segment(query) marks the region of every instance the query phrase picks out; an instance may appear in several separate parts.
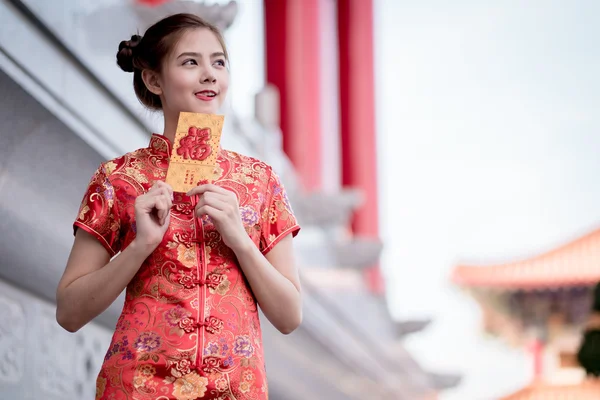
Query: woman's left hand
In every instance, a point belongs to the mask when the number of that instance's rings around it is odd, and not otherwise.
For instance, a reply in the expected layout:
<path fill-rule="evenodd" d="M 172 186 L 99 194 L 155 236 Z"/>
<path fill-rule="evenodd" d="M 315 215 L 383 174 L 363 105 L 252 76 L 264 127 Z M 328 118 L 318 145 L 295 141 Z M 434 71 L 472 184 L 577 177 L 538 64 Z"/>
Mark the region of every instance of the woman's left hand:
<path fill-rule="evenodd" d="M 205 184 L 196 187 L 187 193 L 188 196 L 199 195 L 199 199 L 195 209 L 195 215 L 200 218 L 207 214 L 210 217 L 217 230 L 220 234 L 224 243 L 236 253 L 240 250 L 247 246 L 250 239 L 245 230 L 241 219 L 238 200 L 236 194 L 233 192 L 212 184 Z"/>

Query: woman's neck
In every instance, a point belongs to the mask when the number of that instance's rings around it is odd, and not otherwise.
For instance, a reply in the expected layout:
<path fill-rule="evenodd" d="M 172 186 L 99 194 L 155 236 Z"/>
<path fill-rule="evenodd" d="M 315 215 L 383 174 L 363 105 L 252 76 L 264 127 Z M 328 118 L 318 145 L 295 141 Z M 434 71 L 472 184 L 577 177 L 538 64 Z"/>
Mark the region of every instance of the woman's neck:
<path fill-rule="evenodd" d="M 169 141 L 173 142 L 175 138 L 178 120 L 178 118 L 176 115 L 175 117 L 171 116 L 169 117 L 165 116 L 164 119 L 164 125 L 163 136 L 165 136 Z"/>

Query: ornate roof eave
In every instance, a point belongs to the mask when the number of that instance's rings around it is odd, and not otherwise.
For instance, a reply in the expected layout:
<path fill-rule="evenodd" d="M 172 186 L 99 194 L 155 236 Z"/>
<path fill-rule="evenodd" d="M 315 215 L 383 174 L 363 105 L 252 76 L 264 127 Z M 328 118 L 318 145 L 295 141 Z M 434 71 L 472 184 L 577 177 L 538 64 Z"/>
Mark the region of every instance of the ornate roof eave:
<path fill-rule="evenodd" d="M 526 290 L 545 290 L 568 287 L 590 286 L 600 281 L 600 228 L 547 252 L 529 258 L 510 262 L 491 265 L 457 265 L 453 271 L 451 279 L 456 284 L 463 287 L 505 291 Z"/>
<path fill-rule="evenodd" d="M 502 398 L 502 400 L 530 400 L 534 399 L 553 400 L 595 400 L 600 399 L 600 380 L 596 379 L 588 379 L 581 383 L 574 385 L 552 385 L 541 383 L 535 383 L 509 396 Z"/>
<path fill-rule="evenodd" d="M 224 31 L 232 25 L 238 12 L 238 5 L 236 1 L 230 1 L 226 4 L 223 4 L 193 1 L 189 0 L 171 0 L 158 5 L 152 6 L 137 3 L 133 3 L 133 8 L 143 29 L 144 30 L 157 21 L 169 15 L 180 13 L 189 13 L 197 15 L 216 26 L 221 30 Z"/>

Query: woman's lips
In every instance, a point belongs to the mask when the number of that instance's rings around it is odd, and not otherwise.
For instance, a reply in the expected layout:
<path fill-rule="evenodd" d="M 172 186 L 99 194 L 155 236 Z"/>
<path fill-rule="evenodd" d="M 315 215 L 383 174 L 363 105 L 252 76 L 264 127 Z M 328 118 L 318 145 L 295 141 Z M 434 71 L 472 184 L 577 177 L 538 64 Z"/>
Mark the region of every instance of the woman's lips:
<path fill-rule="evenodd" d="M 217 96 L 217 92 L 210 90 L 204 90 L 206 91 L 197 92 L 195 95 L 197 98 L 203 101 L 210 101 L 214 100 Z"/>

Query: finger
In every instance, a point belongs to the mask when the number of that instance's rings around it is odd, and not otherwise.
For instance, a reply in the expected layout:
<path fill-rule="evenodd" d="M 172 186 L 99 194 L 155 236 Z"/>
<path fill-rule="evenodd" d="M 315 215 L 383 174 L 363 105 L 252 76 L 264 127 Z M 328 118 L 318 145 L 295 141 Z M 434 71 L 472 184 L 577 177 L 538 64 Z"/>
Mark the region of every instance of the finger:
<path fill-rule="evenodd" d="M 233 196 L 226 194 L 211 192 L 205 192 L 200 198 L 201 200 L 204 199 L 211 202 L 218 201 L 237 206 L 237 202 L 235 196 Z"/>
<path fill-rule="evenodd" d="M 173 195 L 171 192 L 170 193 L 166 187 L 162 187 L 161 189 L 160 196 L 164 197 L 167 202 L 167 205 L 169 209 L 172 207 L 173 203 Z"/>
<path fill-rule="evenodd" d="M 187 194 L 188 196 L 199 195 L 203 194 L 207 192 L 212 192 L 216 193 L 227 194 L 231 192 L 214 184 L 206 184 L 204 185 L 200 185 L 190 190 Z"/>
<path fill-rule="evenodd" d="M 203 205 L 203 206 L 196 209 L 196 215 L 197 217 L 201 218 L 205 215 L 208 215 L 211 219 L 215 221 L 219 221 L 221 218 L 223 214 L 223 212 L 209 205 Z"/>
<path fill-rule="evenodd" d="M 157 214 L 159 221 L 160 225 L 164 225 L 164 223 L 168 214 L 170 209 L 167 206 L 167 201 L 165 197 L 163 196 L 164 197 L 160 197 L 156 198 L 155 203 L 155 207 L 157 210 Z"/>
<path fill-rule="evenodd" d="M 173 199 L 174 195 L 173 189 L 172 189 L 171 185 L 170 185 L 165 182 L 161 181 L 157 181 L 156 183 L 157 187 L 167 191 L 168 194 L 171 199 Z"/>
<path fill-rule="evenodd" d="M 210 217 L 220 222 L 223 218 L 231 219 L 232 218 L 239 217 L 240 214 L 237 205 L 233 205 L 229 202 L 223 201 L 217 198 L 211 198 L 213 199 L 203 200 L 198 206 L 196 210 L 199 217 L 207 213 L 204 211 L 208 208 L 216 210 L 219 213 Z"/>
<path fill-rule="evenodd" d="M 173 198 L 173 194 L 171 193 L 170 195 L 166 195 L 167 204 L 169 209 L 171 209 L 173 207 L 173 203 L 174 199 Z"/>
<path fill-rule="evenodd" d="M 223 188 L 224 192 L 216 192 L 208 191 L 203 194 L 200 199 L 204 198 L 214 200 L 219 200 L 228 204 L 234 209 L 239 209 L 239 206 L 237 196 L 232 192 Z"/>
<path fill-rule="evenodd" d="M 152 211 L 156 206 L 156 199 L 163 198 L 166 202 L 166 206 L 169 210 L 172 206 L 172 201 L 169 192 L 164 187 L 163 189 L 155 188 L 154 190 L 147 193 L 143 195 L 138 196 L 135 201 L 135 206 L 144 210 L 148 212 Z"/>
<path fill-rule="evenodd" d="M 154 198 L 159 197 L 163 197 L 168 200 L 168 205 L 170 209 L 172 206 L 173 199 L 172 195 L 165 186 L 160 188 L 156 188 L 153 192 L 148 192 L 146 196 L 149 197 Z"/>
<path fill-rule="evenodd" d="M 195 187 L 186 193 L 187 196 L 201 195 L 208 191 L 208 185 L 201 185 Z"/>
<path fill-rule="evenodd" d="M 159 195 L 164 193 L 165 194 L 172 199 L 173 199 L 173 192 L 171 186 L 161 181 L 156 181 L 154 184 L 146 194 L 152 196 L 154 196 Z"/>
<path fill-rule="evenodd" d="M 162 197 L 166 205 L 165 222 L 166 220 L 166 219 L 170 214 L 170 210 L 173 206 L 173 202 L 170 195 L 167 190 L 167 193 L 163 194 Z"/>
<path fill-rule="evenodd" d="M 147 194 L 150 195 L 154 196 L 162 194 L 168 195 L 167 196 L 172 199 L 174 198 L 172 188 L 167 184 L 163 182 L 159 181 L 157 181 L 148 192 Z"/>
<path fill-rule="evenodd" d="M 231 207 L 231 200 L 222 195 L 213 193 L 206 193 L 198 200 L 197 208 L 207 205 L 221 211 L 224 211 Z"/>
<path fill-rule="evenodd" d="M 160 181 L 156 181 L 151 187 L 148 191 L 147 194 L 154 194 L 159 191 L 161 187 L 160 185 Z"/>
<path fill-rule="evenodd" d="M 157 211 L 157 215 L 159 219 L 159 222 L 163 225 L 170 214 L 170 210 L 172 206 L 169 196 L 165 194 L 155 198 L 155 207 Z"/>
<path fill-rule="evenodd" d="M 135 205 L 136 209 L 140 209 L 145 211 L 146 212 L 150 212 L 155 206 L 155 199 L 156 197 L 151 194 L 150 195 L 146 194 L 147 195 L 142 195 L 138 196 L 135 200 Z"/>

